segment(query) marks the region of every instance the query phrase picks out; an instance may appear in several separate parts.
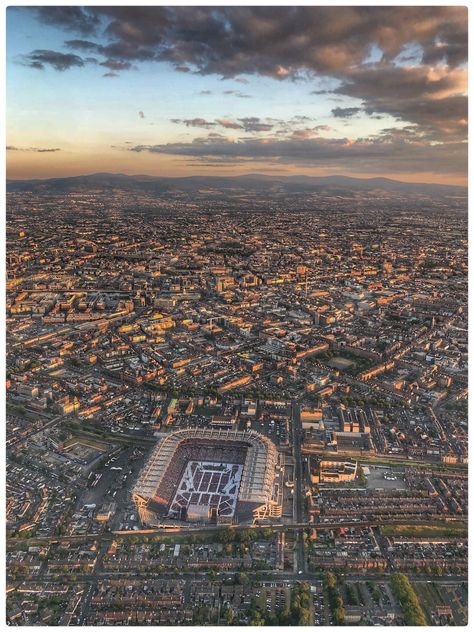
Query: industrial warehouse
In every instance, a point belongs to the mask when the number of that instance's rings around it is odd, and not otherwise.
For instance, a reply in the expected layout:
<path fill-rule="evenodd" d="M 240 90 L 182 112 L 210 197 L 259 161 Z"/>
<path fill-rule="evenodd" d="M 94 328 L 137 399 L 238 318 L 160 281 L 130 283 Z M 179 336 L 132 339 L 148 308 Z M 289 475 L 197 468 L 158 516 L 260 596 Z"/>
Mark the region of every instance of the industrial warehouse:
<path fill-rule="evenodd" d="M 154 449 L 133 490 L 132 495 L 143 525 L 157 526 L 166 518 L 188 522 L 221 523 L 250 523 L 280 517 L 282 512 L 280 470 L 277 449 L 271 440 L 254 431 L 221 430 L 193 428 L 172 433 L 164 437 Z"/>

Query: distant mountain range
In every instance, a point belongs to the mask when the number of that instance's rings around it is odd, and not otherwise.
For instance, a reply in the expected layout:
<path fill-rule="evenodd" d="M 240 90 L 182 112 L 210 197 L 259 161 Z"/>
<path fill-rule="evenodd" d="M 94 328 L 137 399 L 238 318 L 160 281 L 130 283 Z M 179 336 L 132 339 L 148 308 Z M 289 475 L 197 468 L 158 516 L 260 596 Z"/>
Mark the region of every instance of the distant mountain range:
<path fill-rule="evenodd" d="M 413 196 L 438 197 L 467 197 L 467 187 L 425 183 L 408 183 L 381 177 L 365 179 L 343 176 L 316 177 L 299 175 L 291 176 L 276 176 L 257 174 L 251 174 L 232 177 L 219 176 L 163 177 L 156 176 L 103 173 L 41 180 L 7 180 L 7 192 L 28 192 L 51 194 L 62 194 L 66 193 L 116 189 L 131 192 L 155 194 L 176 191 L 200 191 L 208 189 L 250 192 L 280 191 L 288 193 L 320 193 L 324 195 L 349 195 L 368 191 Z"/>

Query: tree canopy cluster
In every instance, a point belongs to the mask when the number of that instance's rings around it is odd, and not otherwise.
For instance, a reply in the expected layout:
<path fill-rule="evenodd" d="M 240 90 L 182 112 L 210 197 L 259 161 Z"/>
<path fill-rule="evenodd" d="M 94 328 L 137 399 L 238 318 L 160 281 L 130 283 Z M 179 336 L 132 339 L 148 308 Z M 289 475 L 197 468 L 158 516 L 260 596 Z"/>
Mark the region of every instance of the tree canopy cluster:
<path fill-rule="evenodd" d="M 416 594 L 407 576 L 401 573 L 394 573 L 391 578 L 391 587 L 394 594 L 398 600 L 403 611 L 405 622 L 408 625 L 428 625 L 423 611 Z"/>
<path fill-rule="evenodd" d="M 334 623 L 337 625 L 344 625 L 345 613 L 344 603 L 337 584 L 337 579 L 334 573 L 328 572 L 325 577 L 324 583 L 328 594 L 329 602 L 334 619 Z"/>
<path fill-rule="evenodd" d="M 282 608 L 277 610 L 273 613 L 266 612 L 265 603 L 265 595 L 263 592 L 258 599 L 253 600 L 248 625 L 264 626 L 265 625 L 276 626 L 280 625 L 289 626 L 299 625 L 304 626 L 310 625 L 311 621 L 311 595 L 310 586 L 307 582 L 294 585 L 291 590 L 290 605 L 286 605 Z"/>

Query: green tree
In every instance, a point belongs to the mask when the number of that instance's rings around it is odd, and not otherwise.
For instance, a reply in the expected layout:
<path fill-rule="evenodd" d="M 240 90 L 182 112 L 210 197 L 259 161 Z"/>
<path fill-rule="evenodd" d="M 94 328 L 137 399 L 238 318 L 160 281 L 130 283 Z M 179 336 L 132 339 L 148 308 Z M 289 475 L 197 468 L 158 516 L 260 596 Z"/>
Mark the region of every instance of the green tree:
<path fill-rule="evenodd" d="M 235 615 L 233 610 L 232 608 L 228 608 L 225 617 L 227 625 L 233 625 L 235 619 Z"/>
<path fill-rule="evenodd" d="M 417 596 L 407 576 L 401 573 L 395 573 L 391 578 L 391 587 L 394 594 L 398 600 L 404 614 L 405 623 L 408 625 L 413 625 L 417 626 L 422 625 L 427 625 L 427 621 Z"/>

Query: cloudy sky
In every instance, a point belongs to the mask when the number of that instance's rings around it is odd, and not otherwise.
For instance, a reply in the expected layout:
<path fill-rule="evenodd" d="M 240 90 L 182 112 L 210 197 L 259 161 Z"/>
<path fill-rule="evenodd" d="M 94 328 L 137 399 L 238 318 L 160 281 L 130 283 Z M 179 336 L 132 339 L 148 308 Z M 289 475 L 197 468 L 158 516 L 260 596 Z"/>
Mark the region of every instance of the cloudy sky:
<path fill-rule="evenodd" d="M 279 174 L 386 176 L 403 180 L 465 184 L 467 165 L 467 9 L 456 7 L 67 7 L 10 7 L 7 11 L 7 171 L 10 178 L 49 177 L 105 171 L 162 175 L 266 173 Z"/>

